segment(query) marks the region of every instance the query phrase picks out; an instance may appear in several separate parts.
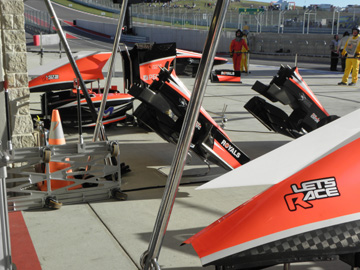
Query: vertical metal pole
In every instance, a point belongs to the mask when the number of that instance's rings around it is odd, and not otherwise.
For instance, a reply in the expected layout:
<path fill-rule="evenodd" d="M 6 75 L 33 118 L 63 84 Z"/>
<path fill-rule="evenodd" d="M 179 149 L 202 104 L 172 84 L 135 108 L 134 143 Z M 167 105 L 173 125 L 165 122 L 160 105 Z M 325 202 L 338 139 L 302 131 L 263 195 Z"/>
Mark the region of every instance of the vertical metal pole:
<path fill-rule="evenodd" d="M 290 270 L 290 263 L 284 263 L 284 268 L 282 269 L 286 270 Z"/>
<path fill-rule="evenodd" d="M 44 64 L 43 63 L 43 58 L 44 52 L 42 42 L 42 31 L 40 34 L 40 65 Z"/>
<path fill-rule="evenodd" d="M 79 140 L 79 144 L 81 144 L 81 146 L 84 142 L 83 139 L 82 122 L 82 117 L 81 104 L 80 93 L 80 89 L 79 85 L 76 85 L 77 93 L 77 99 L 78 113 L 77 118 L 78 116 L 78 124 Z"/>
<path fill-rule="evenodd" d="M 0 252 L 3 254 L 0 254 L 0 269 L 12 270 L 11 246 L 10 239 L 9 225 L 8 214 L 7 199 L 6 184 L 7 172 L 6 168 L 9 157 L 6 153 L 4 154 L 0 152 L 0 189 L 0 233 L 2 237 L 0 247 Z M 12 143 L 11 133 L 10 128 L 10 120 L 11 122 L 10 114 L 9 101 L 8 86 L 8 82 L 4 80 L 5 96 L 6 124 L 8 141 L 7 142 L 8 151 L 11 155 L 13 150 Z M 4 268 L 1 267 L 4 266 Z"/>
<path fill-rule="evenodd" d="M 113 73 L 116 54 L 119 49 L 119 45 L 121 36 L 122 28 L 125 16 L 127 5 L 128 7 L 128 0 L 124 0 L 123 2 L 122 0 L 122 5 L 118 22 L 118 24 L 115 38 L 108 71 L 103 95 L 97 119 L 94 133 L 93 137 L 93 141 L 95 141 L 99 137 L 100 129 L 100 128 L 104 126 L 102 124 L 102 120 L 105 109 L 108 94 L 110 86 Z"/>
<path fill-rule="evenodd" d="M 7 145 L 9 153 L 11 154 L 13 150 L 12 144 L 11 129 L 11 118 L 9 100 L 8 85 L 8 81 L 4 81 L 5 95 L 5 102 L 6 120 L 7 136 L 8 142 L 7 140 Z"/>
<path fill-rule="evenodd" d="M 12 259 L 11 252 L 11 244 L 10 239 L 9 222 L 7 202 L 6 183 L 5 181 L 7 176 L 6 166 L 5 164 L 1 164 L 0 173 L 0 198 L 1 196 L 0 205 L 0 232 L 2 237 L 1 241 L 0 250 L 3 252 L 0 255 L 0 269 L 11 270 L 13 269 Z M 2 155 L 4 153 L 0 153 L 1 163 L 6 160 L 10 157 Z"/>
<path fill-rule="evenodd" d="M 178 187 L 181 179 L 184 166 L 185 166 L 187 154 L 191 143 L 195 127 L 199 114 L 208 79 L 212 68 L 212 64 L 215 54 L 226 13 L 230 0 L 219 0 L 216 5 L 210 27 L 207 39 L 203 50 L 203 54 L 200 62 L 193 89 L 180 134 L 164 193 L 148 248 L 143 255 L 141 259 L 141 264 L 144 270 L 148 270 L 152 268 L 159 268 L 157 261 L 170 217 L 172 209 L 176 196 Z"/>
<path fill-rule="evenodd" d="M 309 34 L 310 21 L 310 17 L 311 13 L 308 14 L 308 19 L 307 30 L 307 34 Z"/>
<path fill-rule="evenodd" d="M 331 34 L 333 35 L 334 33 L 334 28 L 335 14 L 336 10 L 334 9 L 333 13 L 332 24 Z"/>
<path fill-rule="evenodd" d="M 281 17 L 282 13 L 280 10 L 278 20 L 278 33 L 280 33 L 280 29 L 281 25 L 280 27 L 281 23 Z"/>
<path fill-rule="evenodd" d="M 71 65 L 75 74 L 75 78 L 79 78 L 80 82 L 80 85 L 86 100 L 91 112 L 92 117 L 94 122 L 96 121 L 97 115 L 95 108 L 92 102 L 84 81 L 83 80 L 79 70 L 75 61 L 72 54 L 61 26 L 55 12 L 53 8 L 50 0 L 44 0 L 51 17 L 56 28 L 61 42 L 63 45 L 68 58 Z"/>
<path fill-rule="evenodd" d="M 305 29 L 306 15 L 306 10 L 304 13 L 303 26 L 303 33 L 302 31 L 303 35 L 305 33 Z"/>

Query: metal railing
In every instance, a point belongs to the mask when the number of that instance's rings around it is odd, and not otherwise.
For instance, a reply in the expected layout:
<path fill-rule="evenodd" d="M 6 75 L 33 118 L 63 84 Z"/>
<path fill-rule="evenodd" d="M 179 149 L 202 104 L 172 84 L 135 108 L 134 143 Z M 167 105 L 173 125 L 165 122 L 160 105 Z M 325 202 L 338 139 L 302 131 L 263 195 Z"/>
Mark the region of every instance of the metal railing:
<path fill-rule="evenodd" d="M 345 30 L 349 31 L 354 25 L 360 25 L 360 8 L 344 9 L 335 8 L 335 9 L 326 11 L 311 9 L 277 10 L 269 9 L 253 13 L 239 13 L 239 9 L 232 8 L 230 7 L 227 12 L 223 27 L 227 29 L 244 29 L 246 25 L 251 32 L 298 33 L 307 34 L 311 33 L 315 34 L 342 34 Z M 173 27 L 199 29 L 208 28 L 214 12 L 211 8 L 203 9 L 196 7 L 177 7 L 175 2 L 170 5 L 159 3 L 154 4 L 148 3 L 135 4 L 131 5 L 131 16 L 134 22 L 164 25 Z M 53 32 L 51 28 L 51 21 L 46 12 L 31 10 L 25 10 L 25 21 L 27 27 L 37 28 L 43 31 Z M 119 13 L 119 4 L 113 4 L 113 0 L 73 0 L 74 2 L 79 3 L 109 12 Z"/>
<path fill-rule="evenodd" d="M 49 13 L 43 11 L 25 8 L 24 14 L 25 20 L 25 29 L 33 33 L 55 33 L 55 28 L 54 30 L 53 26 Z"/>
<path fill-rule="evenodd" d="M 237 10 L 228 10 L 224 24 L 224 28 L 231 29 L 243 29 L 246 24 L 251 32 L 299 33 L 308 34 L 308 33 L 331 34 L 338 34 L 350 29 L 354 26 L 360 24 L 360 10 L 353 9 L 353 11 L 336 9 L 329 11 L 322 11 L 306 9 L 298 9 L 294 10 L 266 10 L 252 14 L 246 13 L 241 13 Z M 165 7 L 146 4 L 138 4 L 132 6 L 132 17 L 134 21 L 140 20 L 145 23 L 162 24 L 166 24 L 172 27 L 180 27 L 193 28 L 208 27 L 212 16 L 212 12 L 208 11 L 184 8 Z"/>

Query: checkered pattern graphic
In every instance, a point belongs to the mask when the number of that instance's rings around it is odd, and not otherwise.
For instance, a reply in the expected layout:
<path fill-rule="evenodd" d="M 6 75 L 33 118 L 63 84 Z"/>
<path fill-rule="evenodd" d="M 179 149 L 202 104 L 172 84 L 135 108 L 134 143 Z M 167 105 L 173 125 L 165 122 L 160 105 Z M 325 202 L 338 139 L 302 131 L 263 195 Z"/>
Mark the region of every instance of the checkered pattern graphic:
<path fill-rule="evenodd" d="M 334 250 L 345 248 L 360 248 L 360 220 L 357 221 L 346 223 L 339 225 L 315 230 L 289 237 L 256 247 L 240 253 L 235 256 L 239 258 L 250 256 L 273 254 L 287 252 L 319 251 Z"/>

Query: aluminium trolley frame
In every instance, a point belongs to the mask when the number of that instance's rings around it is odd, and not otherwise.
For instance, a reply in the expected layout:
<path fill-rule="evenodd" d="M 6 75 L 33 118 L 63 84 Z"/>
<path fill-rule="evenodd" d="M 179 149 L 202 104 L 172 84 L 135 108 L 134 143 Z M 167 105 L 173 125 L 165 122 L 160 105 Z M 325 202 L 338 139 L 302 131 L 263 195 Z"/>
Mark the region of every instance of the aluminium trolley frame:
<path fill-rule="evenodd" d="M 126 194 L 122 193 L 120 188 L 121 184 L 120 156 L 119 145 L 113 141 L 98 141 L 100 142 L 77 143 L 73 143 L 62 145 L 50 145 L 42 147 L 15 149 L 7 153 L 8 158 L 5 163 L 0 165 L 8 167 L 6 180 L 7 190 L 8 207 L 9 211 L 14 211 L 32 209 L 45 207 L 56 208 L 49 204 L 53 201 L 58 201 L 65 204 L 80 203 L 108 199 L 112 197 L 121 200 L 126 200 Z M 50 173 L 50 162 L 59 162 L 67 164 L 64 168 Z M 55 190 L 50 187 L 53 180 L 64 181 L 68 184 Z M 47 183 L 47 190 L 42 191 L 37 188 L 38 183 L 43 183 Z M 110 158 L 114 162 L 107 162 Z M 33 169 L 40 166 L 40 170 Z"/>

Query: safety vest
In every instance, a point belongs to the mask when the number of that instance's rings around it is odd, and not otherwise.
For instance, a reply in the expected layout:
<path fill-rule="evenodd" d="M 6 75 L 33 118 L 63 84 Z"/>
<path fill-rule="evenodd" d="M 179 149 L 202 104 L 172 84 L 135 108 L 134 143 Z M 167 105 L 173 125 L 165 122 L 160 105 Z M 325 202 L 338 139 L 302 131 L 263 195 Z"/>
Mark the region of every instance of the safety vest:
<path fill-rule="evenodd" d="M 359 53 L 360 49 L 359 43 L 360 45 L 360 38 L 358 34 L 356 37 L 349 38 L 344 47 L 347 54 L 347 57 L 354 57 L 356 53 Z"/>

